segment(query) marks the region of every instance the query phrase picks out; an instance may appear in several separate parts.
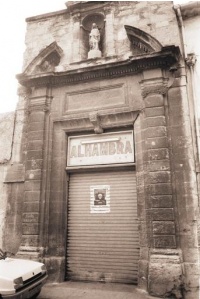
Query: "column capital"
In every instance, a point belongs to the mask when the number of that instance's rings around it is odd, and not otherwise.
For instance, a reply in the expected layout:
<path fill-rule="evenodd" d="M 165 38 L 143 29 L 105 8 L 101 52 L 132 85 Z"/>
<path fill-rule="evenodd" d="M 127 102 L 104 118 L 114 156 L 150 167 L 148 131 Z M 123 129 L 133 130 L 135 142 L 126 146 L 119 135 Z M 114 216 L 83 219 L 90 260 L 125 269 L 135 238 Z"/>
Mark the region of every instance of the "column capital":
<path fill-rule="evenodd" d="M 38 110 L 41 111 L 48 111 L 50 109 L 51 99 L 53 98 L 49 97 L 48 97 L 44 95 L 45 96 L 37 97 L 30 97 L 29 100 L 29 108 L 28 106 L 29 112 L 30 112 Z"/>

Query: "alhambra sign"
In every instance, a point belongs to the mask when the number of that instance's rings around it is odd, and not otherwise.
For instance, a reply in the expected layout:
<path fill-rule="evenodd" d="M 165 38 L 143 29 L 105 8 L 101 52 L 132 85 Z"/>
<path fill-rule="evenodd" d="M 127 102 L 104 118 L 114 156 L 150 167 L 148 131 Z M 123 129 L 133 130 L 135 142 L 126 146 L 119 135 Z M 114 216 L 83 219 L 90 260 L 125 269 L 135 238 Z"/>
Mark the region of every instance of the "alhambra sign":
<path fill-rule="evenodd" d="M 92 135 L 73 137 L 68 137 L 68 151 L 67 166 L 77 166 L 106 164 L 133 163 L 134 161 L 134 154 L 133 131 L 124 131 L 126 132 L 109 133 L 98 135 Z"/>

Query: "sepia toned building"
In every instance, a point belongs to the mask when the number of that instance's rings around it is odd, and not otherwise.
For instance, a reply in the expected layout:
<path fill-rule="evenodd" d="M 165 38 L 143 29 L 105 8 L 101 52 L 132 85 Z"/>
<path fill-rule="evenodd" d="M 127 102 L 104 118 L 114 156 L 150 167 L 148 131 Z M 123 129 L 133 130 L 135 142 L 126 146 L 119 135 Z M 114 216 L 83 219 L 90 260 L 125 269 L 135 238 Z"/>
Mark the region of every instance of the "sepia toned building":
<path fill-rule="evenodd" d="M 64 10 L 33 17 L 27 18 L 26 46 L 22 73 L 17 75 L 19 100 L 15 116 L 15 127 L 13 141 L 13 154 L 7 165 L 3 183 L 6 189 L 7 204 L 4 228 L 3 247 L 21 257 L 45 261 L 49 274 L 49 281 L 60 282 L 67 280 L 124 283 L 136 284 L 153 296 L 161 297 L 197 299 L 199 286 L 199 256 L 198 233 L 199 210 L 198 187 L 198 150 L 197 117 L 195 113 L 194 98 L 189 67 L 186 63 L 180 19 L 180 8 L 174 8 L 171 1 L 68 1 Z"/>

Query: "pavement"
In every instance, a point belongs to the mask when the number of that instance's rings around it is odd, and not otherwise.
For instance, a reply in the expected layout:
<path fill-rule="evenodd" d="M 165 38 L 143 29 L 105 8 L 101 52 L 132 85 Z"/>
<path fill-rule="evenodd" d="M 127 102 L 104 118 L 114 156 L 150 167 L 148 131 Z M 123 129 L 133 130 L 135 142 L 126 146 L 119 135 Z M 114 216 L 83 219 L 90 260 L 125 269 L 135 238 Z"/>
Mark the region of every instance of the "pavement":
<path fill-rule="evenodd" d="M 99 283 L 77 282 L 65 282 L 61 283 L 47 283 L 44 285 L 40 294 L 37 298 L 40 299 L 99 299 L 155 299 L 155 297 L 150 296 L 144 291 L 137 288 L 137 286 L 131 285 L 120 284 L 106 283 Z"/>

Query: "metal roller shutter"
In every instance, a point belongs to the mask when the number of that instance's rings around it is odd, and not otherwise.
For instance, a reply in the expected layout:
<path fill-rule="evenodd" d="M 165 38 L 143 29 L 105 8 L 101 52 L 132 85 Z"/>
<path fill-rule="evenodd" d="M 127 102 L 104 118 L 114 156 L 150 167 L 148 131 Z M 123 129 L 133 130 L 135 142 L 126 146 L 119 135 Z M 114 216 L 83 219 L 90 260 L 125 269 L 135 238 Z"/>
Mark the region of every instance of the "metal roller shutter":
<path fill-rule="evenodd" d="M 137 214 L 136 181 L 135 172 L 130 170 L 126 171 L 81 173 L 75 173 L 70 175 L 69 193 L 68 214 L 67 266 L 67 279 L 72 280 L 98 281 L 128 283 L 137 283 L 137 275 L 139 255 L 139 248 Z M 92 213 L 91 210 L 91 187 L 96 186 L 108 186 L 109 190 L 109 194 L 106 199 L 109 200 L 109 211 Z"/>

